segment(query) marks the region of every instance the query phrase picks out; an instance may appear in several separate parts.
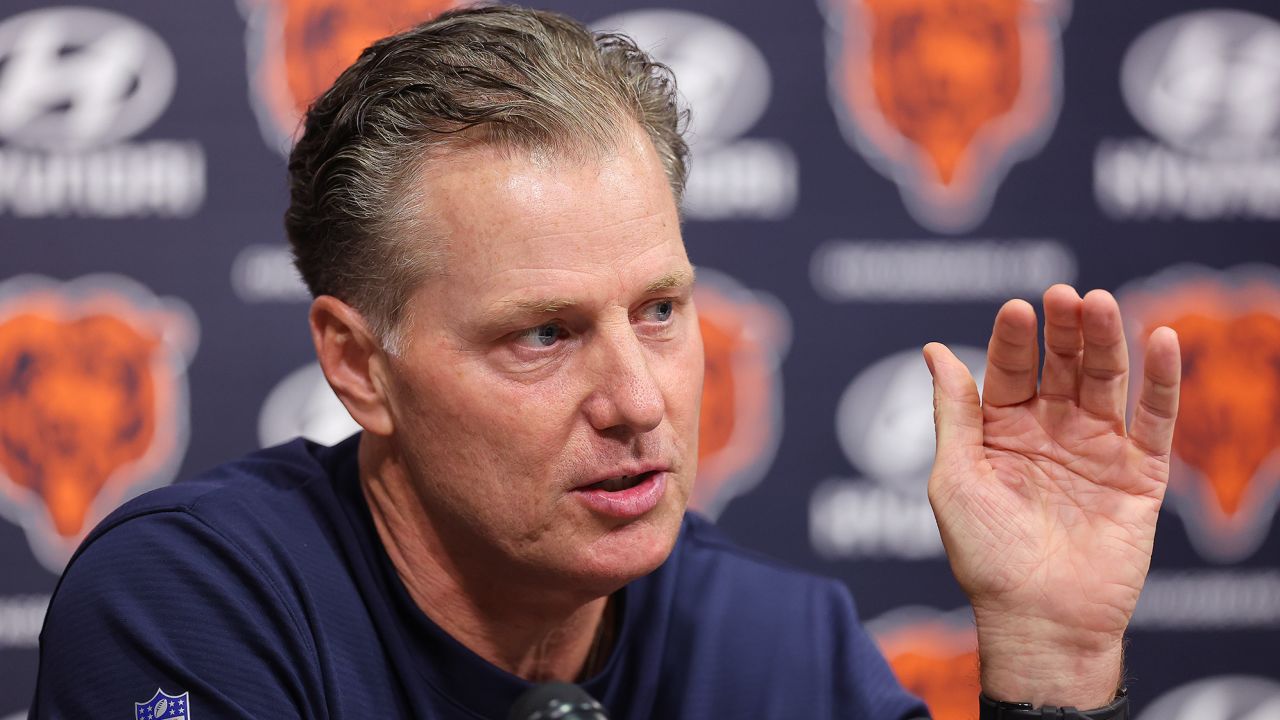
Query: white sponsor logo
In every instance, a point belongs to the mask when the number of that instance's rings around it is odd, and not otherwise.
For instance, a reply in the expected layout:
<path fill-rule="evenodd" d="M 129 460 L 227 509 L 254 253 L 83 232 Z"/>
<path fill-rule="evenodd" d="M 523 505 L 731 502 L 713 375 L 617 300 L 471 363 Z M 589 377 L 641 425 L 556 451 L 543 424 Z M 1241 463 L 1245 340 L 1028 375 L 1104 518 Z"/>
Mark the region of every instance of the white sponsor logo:
<path fill-rule="evenodd" d="M 255 244 L 243 248 L 232 263 L 231 282 L 235 294 L 245 303 L 274 302 L 308 302 L 312 297 L 294 265 L 290 249 L 284 245 Z"/>
<path fill-rule="evenodd" d="M 944 300 L 1002 300 L 1011 296 L 1038 295 L 1054 283 L 1073 283 L 1077 268 L 1074 254 L 1057 240 L 917 240 L 866 240 L 830 241 L 818 247 L 811 258 L 810 275 L 815 291 L 830 301 L 924 302 Z"/>
<path fill-rule="evenodd" d="M 260 412 L 258 432 L 260 444 L 264 447 L 279 444 L 300 436 L 325 445 L 335 444 L 360 429 L 329 386 L 318 363 L 309 363 L 286 376 L 268 395 Z"/>
<path fill-rule="evenodd" d="M 799 168 L 792 148 L 775 139 L 741 138 L 756 124 L 768 106 L 771 82 L 769 68 L 762 53 L 746 36 L 721 21 L 699 14 L 674 10 L 639 10 L 611 16 L 593 24 L 596 30 L 625 33 L 673 71 L 685 106 L 691 110 L 687 136 L 692 157 L 683 210 L 689 219 L 714 220 L 738 218 L 779 219 L 790 215 L 797 201 Z"/>
<path fill-rule="evenodd" d="M 1178 687 L 1160 697 L 1138 716 L 1138 720 L 1280 720 L 1280 682 L 1269 678 L 1237 675 L 1221 675 L 1200 680 Z"/>
<path fill-rule="evenodd" d="M 162 40 L 143 25 L 114 13 L 98 9 L 68 7 L 23 13 L 0 24 L 0 54 L 7 63 L 0 81 L 0 135 L 13 144 L 45 149 L 84 148 L 124 139 L 148 127 L 167 106 L 174 92 L 175 68 L 172 56 Z"/>
<path fill-rule="evenodd" d="M 881 359 L 860 373 L 850 384 L 837 404 L 836 427 L 839 444 L 852 465 L 865 474 L 859 478 L 830 478 L 817 487 L 810 499 L 810 539 L 815 552 L 828 559 L 869 557 L 917 559 L 943 557 L 943 547 L 927 496 L 927 483 L 934 456 L 931 377 L 918 349 L 908 349 Z M 986 353 L 976 348 L 953 345 L 952 350 L 966 364 L 981 387 Z"/>
<path fill-rule="evenodd" d="M 51 595 L 43 595 L 20 595 L 0 597 L 0 649 L 34 649 L 38 647 L 39 636 Z"/>
<path fill-rule="evenodd" d="M 1280 627 L 1280 570 L 1251 571 L 1242 569 L 1198 571 L 1152 571 L 1147 578 L 1130 626 L 1139 629 L 1217 630 Z"/>
<path fill-rule="evenodd" d="M 1206 10 L 1179 15 L 1153 26 L 1134 41 L 1122 62 L 1121 83 L 1124 98 L 1134 118 L 1155 138 L 1109 139 L 1100 144 L 1095 156 L 1095 194 L 1104 211 L 1116 218 L 1179 218 L 1202 220 L 1237 218 L 1280 219 L 1280 23 L 1260 15 L 1234 10 Z"/>
<path fill-rule="evenodd" d="M 182 216 L 196 212 L 205 196 L 205 157 L 197 142 L 165 140 L 131 144 L 123 141 L 147 129 L 164 112 L 173 96 L 176 75 L 173 57 L 160 37 L 137 21 L 107 10 L 78 7 L 60 7 L 29 11 L 0 22 L 0 137 L 7 145 L 0 148 L 0 211 L 23 217 L 87 216 L 91 217 Z"/>

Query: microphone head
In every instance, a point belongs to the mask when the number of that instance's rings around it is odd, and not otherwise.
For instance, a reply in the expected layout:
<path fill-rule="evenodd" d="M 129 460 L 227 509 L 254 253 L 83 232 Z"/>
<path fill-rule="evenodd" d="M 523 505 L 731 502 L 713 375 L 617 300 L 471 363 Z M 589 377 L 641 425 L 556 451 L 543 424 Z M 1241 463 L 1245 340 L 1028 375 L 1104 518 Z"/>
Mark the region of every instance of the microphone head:
<path fill-rule="evenodd" d="M 568 683 L 554 682 L 537 685 L 526 692 L 518 699 L 508 715 L 508 720 L 608 720 L 607 710 L 578 685 Z"/>

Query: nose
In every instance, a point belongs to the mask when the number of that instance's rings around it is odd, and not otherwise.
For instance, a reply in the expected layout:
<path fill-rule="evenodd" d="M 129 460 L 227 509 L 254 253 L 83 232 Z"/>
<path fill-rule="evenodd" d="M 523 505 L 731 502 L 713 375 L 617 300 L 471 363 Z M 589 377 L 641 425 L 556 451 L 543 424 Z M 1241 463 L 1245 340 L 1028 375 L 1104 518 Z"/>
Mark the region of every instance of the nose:
<path fill-rule="evenodd" d="M 599 431 L 625 431 L 629 434 L 640 434 L 655 429 L 661 422 L 665 412 L 665 404 L 659 383 L 653 371 L 649 354 L 629 323 L 620 323 L 620 327 L 602 329 L 598 334 L 591 353 L 589 374 L 595 383 L 583 405 L 583 411 L 591 425 Z"/>

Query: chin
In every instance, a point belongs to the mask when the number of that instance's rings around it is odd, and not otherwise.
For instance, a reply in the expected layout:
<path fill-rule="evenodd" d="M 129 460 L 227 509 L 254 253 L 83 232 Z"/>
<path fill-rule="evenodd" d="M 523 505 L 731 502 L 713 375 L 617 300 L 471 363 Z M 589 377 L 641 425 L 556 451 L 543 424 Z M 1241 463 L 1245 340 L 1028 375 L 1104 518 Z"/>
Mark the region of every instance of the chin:
<path fill-rule="evenodd" d="M 676 510 L 657 508 L 652 518 L 645 517 L 609 531 L 584 549 L 579 561 L 571 570 L 591 593 L 600 596 L 609 594 L 629 583 L 653 572 L 669 557 L 679 533 L 683 513 Z"/>

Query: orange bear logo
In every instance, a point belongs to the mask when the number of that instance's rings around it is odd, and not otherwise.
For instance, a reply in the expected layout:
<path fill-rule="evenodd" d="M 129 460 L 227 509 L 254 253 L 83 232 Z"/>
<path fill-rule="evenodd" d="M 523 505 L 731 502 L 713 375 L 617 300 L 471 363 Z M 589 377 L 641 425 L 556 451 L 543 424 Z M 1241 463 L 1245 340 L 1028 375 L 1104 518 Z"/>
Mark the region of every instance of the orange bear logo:
<path fill-rule="evenodd" d="M 1169 498 L 1186 526 L 1196 549 L 1209 560 L 1231 562 L 1246 558 L 1262 544 L 1270 529 L 1280 497 L 1280 271 L 1255 267 L 1222 272 L 1180 267 L 1122 292 L 1120 300 L 1131 325 L 1128 331 L 1133 367 L 1140 367 L 1142 343 L 1154 328 L 1166 324 L 1178 333 L 1183 355 L 1183 376 L 1179 416 L 1174 439 Z"/>
<path fill-rule="evenodd" d="M 1060 101 L 1060 30 L 1066 0 L 824 0 L 829 21 L 831 95 L 842 124 L 856 148 L 899 185 L 908 209 L 921 225 L 943 232 L 965 232 L 983 220 L 991 207 L 995 190 L 1012 164 L 1037 152 L 1055 123 Z"/>
<path fill-rule="evenodd" d="M 699 467 L 689 506 L 715 518 L 729 501 L 758 484 L 772 460 L 781 434 L 781 391 L 780 364 L 789 341 L 790 326 L 784 310 L 773 299 L 749 291 L 725 275 L 699 267 L 695 297 L 706 360 L 700 420 Z"/>
<path fill-rule="evenodd" d="M 263 132 L 269 144 L 285 153 L 289 151 L 301 119 L 310 103 L 332 84 L 339 74 L 356 60 L 364 49 L 380 38 L 416 25 L 460 4 L 457 0 L 241 0 L 240 5 L 248 24 L 246 41 L 253 103 Z"/>
<path fill-rule="evenodd" d="M 899 681 L 910 692 L 925 701 L 934 720 L 977 720 L 977 700 L 980 690 L 976 631 L 967 609 L 945 613 L 923 607 L 910 607 L 897 610 L 868 623 L 868 627 Z"/>
<path fill-rule="evenodd" d="M 58 573 L 87 531 L 120 502 L 143 489 L 170 481 L 185 448 L 187 417 L 185 370 L 195 339 L 195 326 L 189 310 L 173 301 L 162 303 L 138 284 L 115 276 L 93 276 L 63 285 L 32 277 L 15 278 L 0 286 L 0 498 L 9 518 L 25 526 L 34 553 L 51 570 Z"/>

